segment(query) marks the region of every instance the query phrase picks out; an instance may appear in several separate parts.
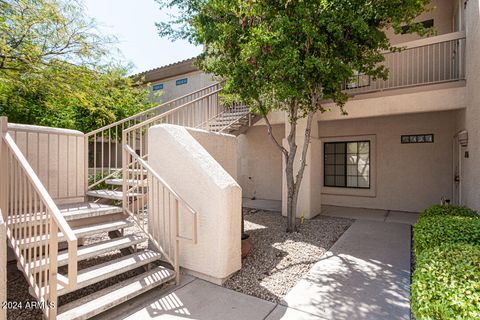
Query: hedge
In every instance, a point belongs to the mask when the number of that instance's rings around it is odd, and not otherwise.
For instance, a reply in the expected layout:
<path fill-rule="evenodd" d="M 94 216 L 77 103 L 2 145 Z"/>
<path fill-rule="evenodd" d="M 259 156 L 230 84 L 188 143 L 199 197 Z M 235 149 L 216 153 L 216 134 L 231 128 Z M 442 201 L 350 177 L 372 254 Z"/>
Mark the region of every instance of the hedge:
<path fill-rule="evenodd" d="M 471 217 L 467 216 L 438 215 L 421 218 L 414 227 L 414 251 L 417 256 L 424 250 L 429 248 L 433 248 L 441 244 L 452 243 L 467 243 L 480 245 L 480 216 Z"/>
<path fill-rule="evenodd" d="M 474 211 L 465 207 L 453 206 L 433 206 L 423 212 L 413 230 L 414 250 L 416 258 L 416 268 L 412 278 L 411 296 L 411 303 L 412 311 L 417 320 L 456 319 L 480 319 L 480 216 Z"/>
<path fill-rule="evenodd" d="M 425 209 L 421 215 L 420 219 L 436 216 L 455 216 L 474 217 L 478 217 L 477 212 L 469 208 L 463 206 L 449 205 L 435 205 L 431 207 L 426 209 Z"/>
<path fill-rule="evenodd" d="M 412 299 L 412 310 L 417 320 L 444 319 L 480 319 L 480 245 L 460 244 L 444 244 L 423 252 L 416 258 L 417 266 L 413 275 L 411 291 Z"/>

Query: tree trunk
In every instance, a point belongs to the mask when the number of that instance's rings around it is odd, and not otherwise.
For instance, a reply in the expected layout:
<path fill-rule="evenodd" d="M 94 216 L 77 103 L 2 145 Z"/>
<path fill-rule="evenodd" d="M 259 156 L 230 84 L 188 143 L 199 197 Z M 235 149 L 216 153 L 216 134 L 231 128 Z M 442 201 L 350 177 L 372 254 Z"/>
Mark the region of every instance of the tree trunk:
<path fill-rule="evenodd" d="M 264 115 L 269 135 L 275 144 L 283 153 L 286 165 L 285 170 L 285 174 L 287 185 L 287 232 L 293 232 L 297 231 L 296 216 L 298 197 L 301 183 L 306 163 L 306 157 L 310 141 L 313 116 L 313 111 L 307 115 L 307 122 L 304 137 L 305 137 L 300 162 L 301 163 L 295 177 L 294 170 L 294 166 L 297 150 L 296 137 L 298 106 L 294 102 L 289 111 L 289 117 L 290 131 L 287 137 L 287 142 L 290 150 L 286 150 L 276 139 L 273 135 L 272 127 L 266 115 Z"/>

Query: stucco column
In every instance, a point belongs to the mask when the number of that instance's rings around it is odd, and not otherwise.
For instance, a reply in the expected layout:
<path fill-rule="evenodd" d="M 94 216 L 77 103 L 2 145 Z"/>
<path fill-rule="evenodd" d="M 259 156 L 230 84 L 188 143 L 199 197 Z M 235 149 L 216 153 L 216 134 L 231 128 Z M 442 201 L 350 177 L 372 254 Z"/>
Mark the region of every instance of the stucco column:
<path fill-rule="evenodd" d="M 321 213 L 321 195 L 323 159 L 322 158 L 322 145 L 318 135 L 318 130 L 317 117 L 315 117 L 312 124 L 312 128 L 311 139 L 306 158 L 306 165 L 300 189 L 297 205 L 297 217 L 303 216 L 307 219 L 312 218 Z M 298 146 L 296 158 L 294 165 L 294 175 L 299 168 L 302 150 L 305 138 L 304 136 L 306 124 L 306 119 L 302 119 L 298 121 L 297 127 L 296 142 Z M 282 169 L 282 213 L 285 217 L 287 213 L 287 196 L 288 192 L 285 173 L 286 163 L 283 158 Z M 285 124 L 286 128 L 286 137 L 290 130 L 290 126 L 286 118 Z M 286 139 L 282 139 L 283 146 L 288 150 L 288 143 Z"/>
<path fill-rule="evenodd" d="M 465 11 L 466 43 L 466 92 L 466 102 L 467 106 L 465 114 L 465 126 L 468 133 L 468 145 L 465 151 L 468 151 L 468 158 L 463 158 L 462 164 L 464 168 L 462 187 L 462 193 L 463 203 L 468 206 L 476 209 L 480 209 L 480 194 L 478 191 L 478 186 L 480 182 L 480 169 L 479 165 L 480 161 L 480 92 L 477 87 L 480 81 L 480 56 L 478 53 L 480 50 L 480 7 L 479 0 L 471 0 L 466 3 Z"/>

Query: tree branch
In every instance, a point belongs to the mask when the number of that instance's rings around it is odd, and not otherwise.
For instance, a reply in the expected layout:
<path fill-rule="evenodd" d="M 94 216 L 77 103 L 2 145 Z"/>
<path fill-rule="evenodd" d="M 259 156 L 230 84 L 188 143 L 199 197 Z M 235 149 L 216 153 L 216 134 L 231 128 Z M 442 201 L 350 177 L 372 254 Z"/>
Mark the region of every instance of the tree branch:
<path fill-rule="evenodd" d="M 274 136 L 273 133 L 272 126 L 267 116 L 265 114 L 261 116 L 264 118 L 267 125 L 267 130 L 269 135 L 271 139 L 274 143 L 280 150 L 284 155 L 288 157 L 288 152 L 277 140 Z"/>
<path fill-rule="evenodd" d="M 295 192 L 298 192 L 300 187 L 301 182 L 303 177 L 304 170 L 306 166 L 306 158 L 309 145 L 311 138 L 311 127 L 312 125 L 314 112 L 310 112 L 307 117 L 307 123 L 305 131 L 305 136 L 304 145 L 303 143 L 301 158 L 300 163 L 300 167 L 296 175 Z"/>

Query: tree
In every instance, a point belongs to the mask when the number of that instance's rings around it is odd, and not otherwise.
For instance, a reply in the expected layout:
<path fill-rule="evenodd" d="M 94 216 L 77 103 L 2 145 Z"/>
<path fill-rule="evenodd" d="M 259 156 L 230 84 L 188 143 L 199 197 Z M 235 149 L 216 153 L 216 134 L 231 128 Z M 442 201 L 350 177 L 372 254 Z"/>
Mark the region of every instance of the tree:
<path fill-rule="evenodd" d="M 130 67 L 110 61 L 110 45 L 114 42 L 113 38 L 102 35 L 96 30 L 95 22 L 86 16 L 81 2 L 74 0 L 0 0 L 0 114 L 8 116 L 10 121 L 15 122 L 69 128 L 87 132 L 141 111 L 151 106 L 148 100 L 149 91 L 126 75 Z"/>
<path fill-rule="evenodd" d="M 375 78 L 387 79 L 388 71 L 381 63 L 384 59 L 380 51 L 393 49 L 385 33 L 386 28 L 391 27 L 399 33 L 403 24 L 411 25 L 410 32 L 427 32 L 419 24 L 412 24 L 413 19 L 426 9 L 430 0 L 261 0 L 157 0 L 163 8 L 179 7 L 180 15 L 171 21 L 157 24 L 161 36 L 167 36 L 173 39 L 187 39 L 194 43 L 204 45 L 204 51 L 198 59 L 199 67 L 205 71 L 227 79 L 224 90 L 227 99 L 239 100 L 264 117 L 270 138 L 282 153 L 286 164 L 285 172 L 288 191 L 287 206 L 287 232 L 296 231 L 296 210 L 299 191 L 306 163 L 306 156 L 310 140 L 312 124 L 315 112 L 327 112 L 322 106 L 323 101 L 333 100 L 343 112 L 348 96 L 342 92 L 342 87 L 357 71 Z M 286 111 L 290 128 L 286 138 L 288 146 L 284 147 L 272 134 L 272 127 L 266 115 L 273 110 Z M 296 142 L 298 120 L 305 118 L 304 142 L 300 151 Z M 300 152 L 300 164 L 294 173 L 294 164 Z"/>

